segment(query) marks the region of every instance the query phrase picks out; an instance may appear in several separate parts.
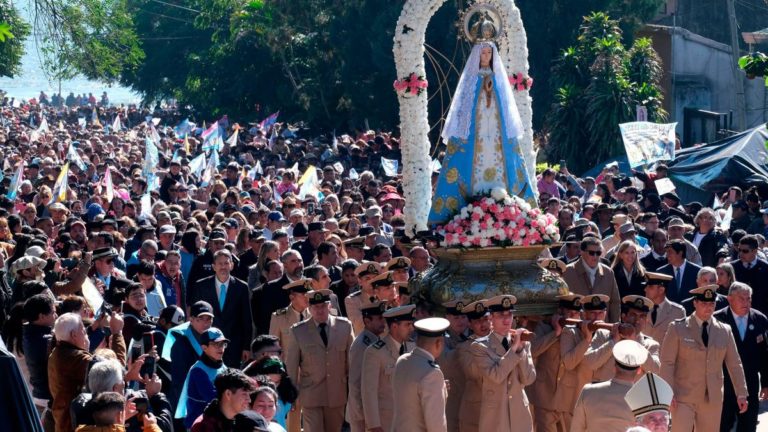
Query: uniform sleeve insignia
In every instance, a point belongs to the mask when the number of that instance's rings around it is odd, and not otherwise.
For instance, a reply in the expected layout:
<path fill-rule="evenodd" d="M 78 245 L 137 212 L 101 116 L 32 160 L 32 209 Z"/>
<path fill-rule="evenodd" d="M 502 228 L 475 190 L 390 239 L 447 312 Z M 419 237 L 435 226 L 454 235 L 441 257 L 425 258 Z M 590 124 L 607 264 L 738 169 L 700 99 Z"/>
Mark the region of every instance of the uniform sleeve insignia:
<path fill-rule="evenodd" d="M 369 336 L 367 335 L 365 335 L 363 339 L 363 343 L 367 346 L 371 344 L 371 340 Z"/>

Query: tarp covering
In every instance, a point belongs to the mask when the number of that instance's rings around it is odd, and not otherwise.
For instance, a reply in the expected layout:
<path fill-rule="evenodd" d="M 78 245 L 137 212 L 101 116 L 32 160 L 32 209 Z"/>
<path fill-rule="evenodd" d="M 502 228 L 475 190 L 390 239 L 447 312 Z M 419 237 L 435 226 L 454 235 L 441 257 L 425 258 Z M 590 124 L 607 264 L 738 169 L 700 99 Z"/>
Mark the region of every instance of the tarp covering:
<path fill-rule="evenodd" d="M 711 205 L 715 193 L 722 193 L 735 184 L 744 190 L 756 184 L 762 190 L 768 189 L 768 155 L 766 151 L 766 141 L 768 141 L 768 131 L 764 125 L 724 139 L 698 147 L 690 148 L 679 151 L 675 159 L 669 163 L 669 175 L 677 188 L 677 192 L 683 203 L 698 201 L 705 205 Z M 768 196 L 763 192 L 760 196 Z"/>

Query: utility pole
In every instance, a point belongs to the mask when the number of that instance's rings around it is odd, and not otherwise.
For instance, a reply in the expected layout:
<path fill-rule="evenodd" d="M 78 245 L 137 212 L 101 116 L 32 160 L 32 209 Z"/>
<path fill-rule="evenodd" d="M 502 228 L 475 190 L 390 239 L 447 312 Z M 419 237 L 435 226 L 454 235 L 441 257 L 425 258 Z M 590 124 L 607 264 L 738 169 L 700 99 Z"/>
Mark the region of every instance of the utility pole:
<path fill-rule="evenodd" d="M 736 16 L 734 0 L 726 0 L 728 10 L 732 53 L 732 68 L 734 83 L 736 91 L 735 121 L 738 131 L 743 131 L 746 127 L 746 104 L 745 95 L 743 74 L 738 66 L 738 62 L 740 55 L 738 36 L 738 28 Z"/>

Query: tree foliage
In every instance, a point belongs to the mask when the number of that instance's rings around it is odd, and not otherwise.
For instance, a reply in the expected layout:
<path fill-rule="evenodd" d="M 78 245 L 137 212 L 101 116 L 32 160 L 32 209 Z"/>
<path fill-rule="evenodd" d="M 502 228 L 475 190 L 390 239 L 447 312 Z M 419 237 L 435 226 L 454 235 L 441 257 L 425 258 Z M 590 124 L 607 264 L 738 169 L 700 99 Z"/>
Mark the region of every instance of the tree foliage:
<path fill-rule="evenodd" d="M 20 17 L 18 12 L 9 0 L 0 0 L 0 76 L 13 77 L 20 72 L 21 60 L 24 53 L 24 41 L 30 32 L 29 25 Z"/>
<path fill-rule="evenodd" d="M 585 18 L 575 45 L 564 50 L 552 69 L 553 81 L 558 86 L 555 101 L 548 116 L 548 128 L 549 132 L 547 149 L 551 159 L 567 159 L 577 173 L 609 157 L 620 154 L 624 151 L 618 124 L 634 121 L 636 104 L 647 106 L 649 121 L 663 121 L 667 115 L 663 109 L 660 85 L 662 70 L 659 58 L 648 39 L 639 39 L 628 49 L 622 44 L 622 32 L 617 22 L 604 13 L 594 13 Z"/>

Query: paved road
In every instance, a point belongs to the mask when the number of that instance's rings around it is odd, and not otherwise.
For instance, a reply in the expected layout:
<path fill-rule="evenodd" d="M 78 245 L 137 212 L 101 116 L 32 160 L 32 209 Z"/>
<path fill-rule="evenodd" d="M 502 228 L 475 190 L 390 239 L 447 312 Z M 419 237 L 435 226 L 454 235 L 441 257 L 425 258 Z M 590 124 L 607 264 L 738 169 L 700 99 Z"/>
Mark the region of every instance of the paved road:
<path fill-rule="evenodd" d="M 760 406 L 759 423 L 756 432 L 768 432 L 768 401 L 763 401 Z"/>

